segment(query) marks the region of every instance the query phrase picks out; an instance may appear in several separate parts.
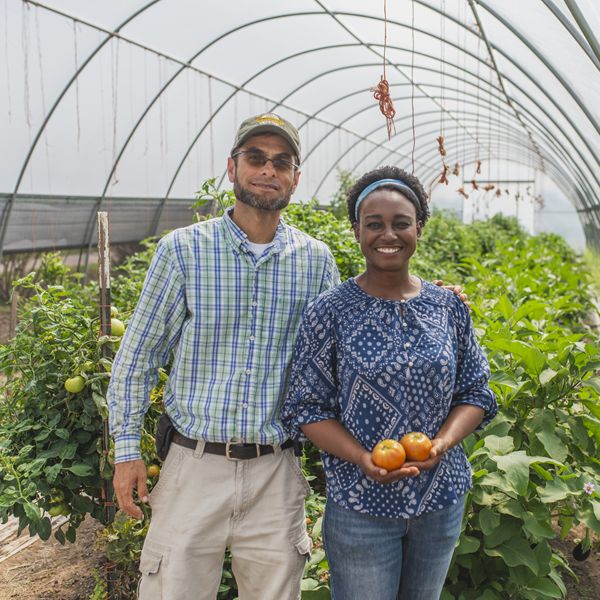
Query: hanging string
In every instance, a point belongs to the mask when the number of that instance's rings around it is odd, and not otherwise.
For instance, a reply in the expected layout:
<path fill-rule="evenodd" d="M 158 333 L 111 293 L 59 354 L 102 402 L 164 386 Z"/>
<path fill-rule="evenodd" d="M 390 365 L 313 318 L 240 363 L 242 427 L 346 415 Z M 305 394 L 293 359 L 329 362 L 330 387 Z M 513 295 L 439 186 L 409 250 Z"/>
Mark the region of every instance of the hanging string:
<path fill-rule="evenodd" d="M 212 83 L 212 77 L 208 76 L 208 99 L 209 117 L 210 121 L 209 126 L 209 133 L 210 155 L 210 161 L 211 175 L 215 177 L 214 151 L 213 120 L 213 106 Z"/>
<path fill-rule="evenodd" d="M 80 135 L 80 113 L 79 90 L 79 77 L 76 77 L 75 82 L 75 90 L 76 112 L 76 117 L 77 135 L 76 139 L 77 143 L 77 151 L 79 151 Z M 73 20 L 73 33 L 74 55 L 74 62 L 76 73 L 79 67 L 78 58 L 77 30 L 77 21 Z"/>
<path fill-rule="evenodd" d="M 165 155 L 164 125 L 164 101 L 163 94 L 160 94 L 159 99 L 159 146 L 161 151 L 161 155 L 164 159 Z M 158 69 L 159 87 L 162 87 L 162 82 L 163 78 L 162 73 L 162 58 L 159 54 L 158 59 Z"/>
<path fill-rule="evenodd" d="M 440 20 L 440 73 L 441 93 L 440 122 L 439 126 L 440 134 L 436 140 L 438 144 L 438 151 L 441 157 L 442 163 L 442 170 L 437 183 L 449 185 L 448 175 L 450 170 L 445 159 L 447 152 L 445 148 L 444 110 L 445 108 L 445 45 L 445 0 L 442 0 Z"/>
<path fill-rule="evenodd" d="M 31 125 L 30 99 L 29 82 L 29 69 L 28 65 L 29 39 L 28 12 L 30 8 L 29 4 L 23 3 L 22 8 L 22 46 L 24 62 L 24 98 L 26 122 L 30 131 Z"/>
<path fill-rule="evenodd" d="M 9 54 L 8 53 L 8 11 L 7 7 L 9 2 L 4 2 L 4 42 L 6 62 L 6 85 L 7 97 L 8 111 L 9 123 L 11 123 L 12 109 L 11 99 L 10 78 L 10 62 L 8 58 Z"/>
<path fill-rule="evenodd" d="M 41 41 L 39 22 L 39 11 L 36 9 L 34 13 L 34 21 L 36 33 L 37 56 L 40 75 L 40 85 L 42 109 L 43 115 L 46 116 L 45 90 L 44 81 L 44 72 L 41 47 Z M 46 160 L 48 191 L 51 193 L 52 190 L 51 185 L 49 147 L 47 131 L 44 129 L 44 143 Z"/>
<path fill-rule="evenodd" d="M 416 138 L 415 113 L 415 96 L 414 73 L 415 40 L 415 29 L 414 25 L 415 21 L 414 0 L 411 0 L 411 116 L 412 138 L 411 163 L 412 163 L 412 174 L 415 175 L 415 160 Z"/>
<path fill-rule="evenodd" d="M 388 135 L 390 141 L 392 133 L 396 134 L 394 119 L 396 112 L 390 95 L 389 84 L 387 80 L 386 73 L 387 26 L 387 0 L 384 0 L 384 37 L 383 60 L 383 74 L 379 82 L 375 88 L 371 88 L 375 99 L 379 102 L 380 111 L 386 118 L 386 123 Z"/>
<path fill-rule="evenodd" d="M 112 114 L 112 156 L 113 166 L 115 162 L 117 154 L 117 132 L 118 98 L 118 89 L 119 59 L 119 45 L 118 40 L 111 43 L 111 70 Z M 116 185 L 118 182 L 117 172 L 114 168 L 112 186 Z"/>

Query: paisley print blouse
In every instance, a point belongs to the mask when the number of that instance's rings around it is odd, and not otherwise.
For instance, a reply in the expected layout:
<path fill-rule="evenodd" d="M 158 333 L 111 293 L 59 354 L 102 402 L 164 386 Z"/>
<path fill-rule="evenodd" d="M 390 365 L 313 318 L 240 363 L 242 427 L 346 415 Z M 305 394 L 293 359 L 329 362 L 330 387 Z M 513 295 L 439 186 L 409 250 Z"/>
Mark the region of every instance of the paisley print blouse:
<path fill-rule="evenodd" d="M 337 287 L 318 296 L 306 309 L 296 345 L 288 393 L 282 411 L 283 424 L 293 439 L 305 439 L 299 426 L 329 419 L 336 419 L 369 451 L 383 438 L 398 439 L 409 431 L 422 431 L 433 439 L 454 406 L 464 404 L 478 406 L 486 411 L 482 427 L 498 413 L 495 398 L 488 385 L 489 365 L 475 337 L 468 309 L 453 293 L 424 281 L 418 296 L 402 301 L 385 300 L 367 294 L 352 278 Z M 328 453 L 322 453 L 329 499 L 346 508 L 378 517 L 407 518 L 453 505 L 471 486 L 470 465 L 460 444 L 450 450 L 433 470 L 389 484 L 381 484 L 366 476 L 359 467 Z"/>

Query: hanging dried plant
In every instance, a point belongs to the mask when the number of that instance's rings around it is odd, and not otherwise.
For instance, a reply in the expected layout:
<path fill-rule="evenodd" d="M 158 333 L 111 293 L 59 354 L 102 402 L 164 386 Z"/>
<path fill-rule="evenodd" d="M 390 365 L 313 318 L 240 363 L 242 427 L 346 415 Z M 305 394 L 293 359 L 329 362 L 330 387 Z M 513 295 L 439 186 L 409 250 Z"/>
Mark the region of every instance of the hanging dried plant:
<path fill-rule="evenodd" d="M 493 190 L 495 187 L 495 185 L 493 184 L 487 184 L 482 188 L 487 192 Z"/>
<path fill-rule="evenodd" d="M 460 187 L 457 191 L 458 193 L 466 199 L 470 198 L 469 197 L 469 194 L 465 191 L 464 187 Z"/>
<path fill-rule="evenodd" d="M 389 141 L 391 139 L 391 135 L 396 133 L 394 119 L 396 112 L 394 108 L 389 89 L 389 83 L 382 74 L 379 84 L 376 87 L 371 89 L 375 98 L 379 103 L 380 111 L 386 118 L 386 123 Z"/>
<path fill-rule="evenodd" d="M 453 172 L 452 172 L 454 176 L 458 176 L 460 173 L 460 166 L 458 162 L 457 161 L 454 165 Z"/>
<path fill-rule="evenodd" d="M 449 170 L 449 166 L 445 164 L 443 164 L 443 170 L 440 177 L 438 181 L 438 183 L 443 183 L 447 185 L 448 185 L 449 181 L 447 177 Z"/>
<path fill-rule="evenodd" d="M 476 163 L 476 174 L 481 174 L 481 164 L 482 164 L 481 160 L 477 160 Z"/>
<path fill-rule="evenodd" d="M 439 153 L 443 158 L 447 154 L 446 150 L 444 146 L 444 136 L 440 136 L 435 139 L 438 143 L 438 149 Z"/>
<path fill-rule="evenodd" d="M 498 187 L 496 190 L 495 195 L 496 197 L 500 197 L 502 193 L 502 190 Z"/>
<path fill-rule="evenodd" d="M 474 190 L 479 190 L 479 187 L 475 179 L 474 179 L 470 182 L 473 189 Z"/>

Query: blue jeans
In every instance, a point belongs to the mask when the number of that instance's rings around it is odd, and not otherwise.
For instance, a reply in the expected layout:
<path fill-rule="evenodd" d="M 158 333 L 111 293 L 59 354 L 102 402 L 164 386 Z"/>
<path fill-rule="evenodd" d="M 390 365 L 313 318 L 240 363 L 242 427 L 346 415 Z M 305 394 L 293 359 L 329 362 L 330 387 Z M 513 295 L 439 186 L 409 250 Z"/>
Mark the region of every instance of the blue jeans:
<path fill-rule="evenodd" d="M 323 539 L 330 571 L 331 600 L 439 600 L 456 542 L 460 534 L 465 499 L 460 499 L 457 505 L 409 519 L 373 517 L 342 508 L 331 501 L 327 501 L 323 529 Z"/>

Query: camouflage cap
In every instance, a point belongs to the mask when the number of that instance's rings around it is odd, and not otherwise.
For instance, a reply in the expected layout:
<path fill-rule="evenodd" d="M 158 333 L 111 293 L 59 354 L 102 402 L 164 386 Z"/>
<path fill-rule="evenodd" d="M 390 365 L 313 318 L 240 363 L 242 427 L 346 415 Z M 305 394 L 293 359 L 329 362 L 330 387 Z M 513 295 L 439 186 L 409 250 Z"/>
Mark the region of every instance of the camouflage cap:
<path fill-rule="evenodd" d="M 243 121 L 238 130 L 231 152 L 231 154 L 245 142 L 250 137 L 258 134 L 269 133 L 277 134 L 282 137 L 288 142 L 295 153 L 299 164 L 301 155 L 299 135 L 297 130 L 291 123 L 274 113 L 267 113 L 251 117 Z"/>

